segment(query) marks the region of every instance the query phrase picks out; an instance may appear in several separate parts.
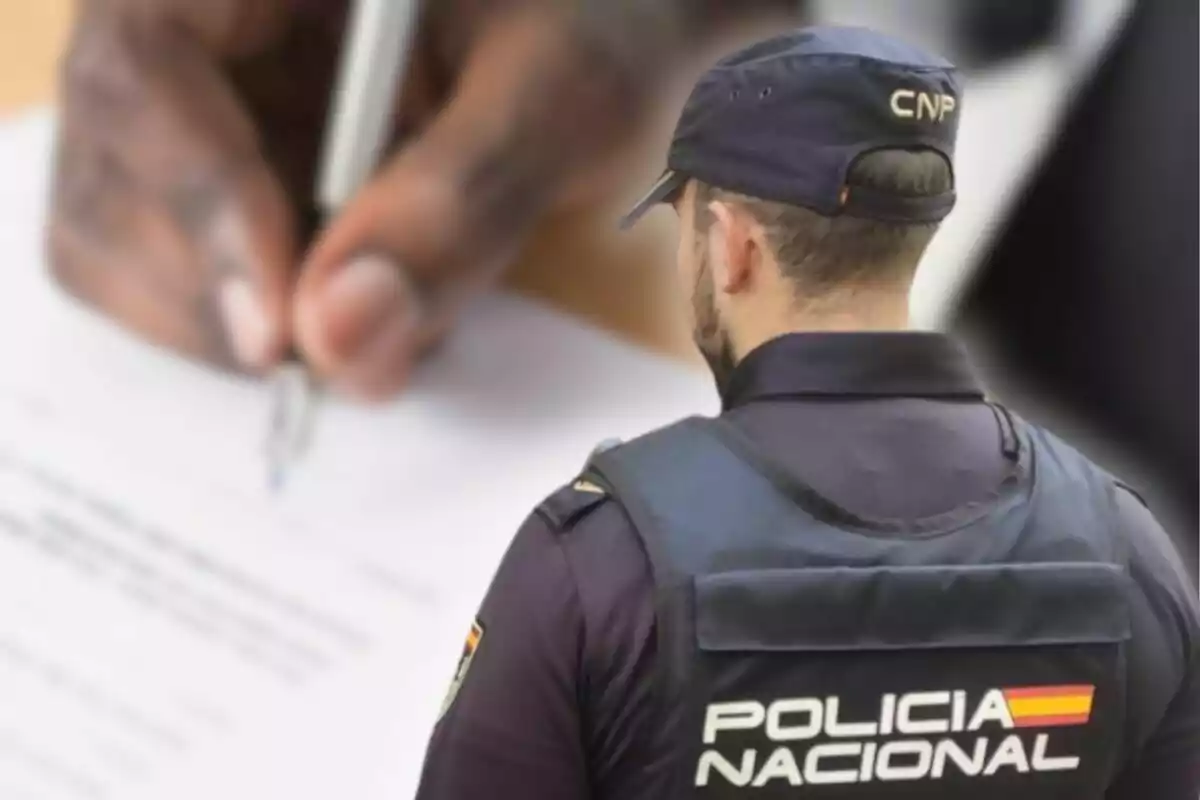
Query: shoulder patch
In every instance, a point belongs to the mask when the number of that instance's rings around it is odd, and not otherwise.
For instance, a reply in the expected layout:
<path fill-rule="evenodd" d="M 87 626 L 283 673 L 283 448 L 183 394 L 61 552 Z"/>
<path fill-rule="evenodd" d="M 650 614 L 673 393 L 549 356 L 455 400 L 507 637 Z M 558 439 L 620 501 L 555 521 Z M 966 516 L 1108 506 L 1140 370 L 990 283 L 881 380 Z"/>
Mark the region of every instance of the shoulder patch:
<path fill-rule="evenodd" d="M 568 529 L 596 507 L 603 503 L 609 497 L 608 490 L 584 476 L 558 490 L 539 505 L 536 511 L 553 528 L 558 531 L 563 531 Z"/>
<path fill-rule="evenodd" d="M 477 617 L 473 623 L 469 632 L 449 689 L 438 717 L 439 722 L 450 709 L 458 695 L 465 678 L 484 636 L 485 628 Z"/>

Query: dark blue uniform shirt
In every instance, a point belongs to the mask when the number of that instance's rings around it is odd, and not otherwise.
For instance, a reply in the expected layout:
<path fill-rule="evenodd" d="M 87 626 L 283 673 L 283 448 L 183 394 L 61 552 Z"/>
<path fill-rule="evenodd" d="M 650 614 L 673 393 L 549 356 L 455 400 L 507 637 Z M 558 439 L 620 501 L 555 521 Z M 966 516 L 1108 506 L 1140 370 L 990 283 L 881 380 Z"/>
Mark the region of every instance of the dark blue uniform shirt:
<path fill-rule="evenodd" d="M 532 514 L 513 540 L 480 611 L 473 652 L 456 695 L 432 737 L 418 800 L 584 800 L 649 800 L 659 797 L 666 747 L 657 737 L 651 676 L 656 644 L 651 572 L 645 556 L 619 505 L 602 494 L 571 484 L 552 497 L 546 506 L 566 513 Z M 789 334 L 760 347 L 741 363 L 724 395 L 724 416 L 814 488 L 846 509 L 871 517 L 925 517 L 990 497 L 1006 474 L 999 424 L 959 347 L 938 334 L 838 334 Z M 1165 533 L 1132 493 L 1122 495 L 1122 529 L 1129 545 L 1134 585 L 1133 638 L 1129 651 L 1129 758 L 1105 800 L 1196 800 L 1200 785 L 1200 602 Z"/>

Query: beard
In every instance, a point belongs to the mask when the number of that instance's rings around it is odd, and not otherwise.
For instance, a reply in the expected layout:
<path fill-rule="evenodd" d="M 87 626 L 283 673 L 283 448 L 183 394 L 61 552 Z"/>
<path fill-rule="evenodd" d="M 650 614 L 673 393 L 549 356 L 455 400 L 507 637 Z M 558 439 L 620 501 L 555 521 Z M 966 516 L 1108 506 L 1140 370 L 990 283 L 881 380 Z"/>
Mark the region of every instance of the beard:
<path fill-rule="evenodd" d="M 730 335 L 722 323 L 716 306 L 714 282 L 707 253 L 702 251 L 699 255 L 700 262 L 693 294 L 694 342 L 712 372 L 719 394 L 724 397 L 737 364 Z"/>

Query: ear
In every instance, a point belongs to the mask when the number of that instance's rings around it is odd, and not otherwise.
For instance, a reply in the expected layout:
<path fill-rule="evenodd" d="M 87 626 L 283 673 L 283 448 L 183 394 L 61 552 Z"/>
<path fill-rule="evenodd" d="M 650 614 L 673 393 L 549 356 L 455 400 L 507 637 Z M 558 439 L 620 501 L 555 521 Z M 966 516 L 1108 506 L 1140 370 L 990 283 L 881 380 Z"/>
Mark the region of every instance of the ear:
<path fill-rule="evenodd" d="M 757 244 L 753 236 L 753 227 L 746 213 L 737 207 L 723 201 L 715 200 L 710 203 L 708 208 L 714 220 L 710 228 L 710 252 L 714 254 L 712 269 L 714 280 L 718 289 L 727 293 L 736 293 L 745 289 L 752 279 Z"/>

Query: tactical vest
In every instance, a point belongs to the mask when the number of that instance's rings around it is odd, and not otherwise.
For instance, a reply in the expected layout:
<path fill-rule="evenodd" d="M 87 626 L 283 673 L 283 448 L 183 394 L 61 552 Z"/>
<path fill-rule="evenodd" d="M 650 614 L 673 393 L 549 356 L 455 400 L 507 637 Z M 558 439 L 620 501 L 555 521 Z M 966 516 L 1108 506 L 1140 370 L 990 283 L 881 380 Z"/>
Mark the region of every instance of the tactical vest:
<path fill-rule="evenodd" d="M 664 798 L 896 798 L 996 800 L 1099 800 L 1121 761 L 1125 708 L 1124 650 L 1130 635 L 1126 560 L 1112 528 L 1116 488 L 1113 480 L 1068 446 L 1004 413 L 1000 418 L 1011 474 L 990 500 L 916 523 L 862 519 L 829 501 L 772 462 L 727 421 L 694 418 L 593 455 L 585 474 L 614 494 L 639 534 L 652 566 L 657 595 L 658 671 L 664 741 L 674 742 L 671 790 Z"/>

